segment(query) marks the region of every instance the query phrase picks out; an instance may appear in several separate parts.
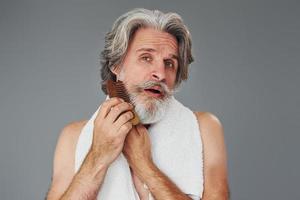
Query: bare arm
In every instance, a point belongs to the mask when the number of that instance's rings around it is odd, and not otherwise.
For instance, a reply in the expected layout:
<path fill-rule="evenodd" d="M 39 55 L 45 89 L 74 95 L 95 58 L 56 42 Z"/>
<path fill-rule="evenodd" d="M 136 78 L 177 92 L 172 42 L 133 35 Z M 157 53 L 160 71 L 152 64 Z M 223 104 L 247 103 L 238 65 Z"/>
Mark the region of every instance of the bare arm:
<path fill-rule="evenodd" d="M 150 142 L 147 130 L 144 126 L 140 125 L 133 128 L 127 136 L 124 147 L 123 151 L 134 173 L 138 176 L 141 181 L 147 185 L 151 193 L 156 200 L 188 200 L 192 198 L 182 192 L 164 173 L 159 170 L 153 162 L 151 156 L 151 151 Z"/>
<path fill-rule="evenodd" d="M 229 193 L 227 173 L 227 161 L 226 148 L 225 146 L 223 129 L 222 125 L 218 118 L 212 114 L 208 112 L 197 112 L 196 115 L 198 119 L 200 127 L 201 137 L 203 142 L 204 158 L 204 190 L 202 200 L 225 200 L 229 199 Z"/>
<path fill-rule="evenodd" d="M 191 200 L 191 198 L 187 195 L 182 192 L 171 180 L 152 163 L 153 164 L 147 164 L 148 168 L 145 167 L 143 170 L 140 174 L 141 179 L 148 187 L 151 193 L 156 200 Z"/>
<path fill-rule="evenodd" d="M 74 175 L 74 159 L 76 142 L 78 138 L 77 134 L 81 133 L 78 130 L 79 123 L 74 123 L 65 127 L 62 132 L 58 141 L 55 154 L 54 161 L 52 181 L 52 184 L 47 196 L 47 200 L 68 199 L 94 199 L 103 180 L 105 173 L 105 168 L 101 169 L 94 169 L 93 158 L 94 156 L 89 153 L 86 157 L 79 171 Z M 98 180 L 95 178 L 98 177 Z"/>
<path fill-rule="evenodd" d="M 98 160 L 98 155 L 94 154 L 94 152 L 90 151 L 87 155 L 82 166 L 79 171 L 74 177 L 69 187 L 68 188 L 61 197 L 60 200 L 75 199 L 85 200 L 96 199 L 97 196 L 100 188 L 103 182 L 108 166 L 99 164 L 97 160 Z"/>
<path fill-rule="evenodd" d="M 92 145 L 86 157 L 81 166 L 80 170 L 74 175 L 74 163 L 75 149 L 79 133 L 74 139 L 72 133 L 71 135 L 73 129 L 65 128 L 62 132 L 56 149 L 54 161 L 53 178 L 51 188 L 46 199 L 52 200 L 77 199 L 84 200 L 95 199 L 97 196 L 109 165 L 115 160 L 122 150 L 125 138 L 132 126 L 131 122 L 129 120 L 134 116 L 130 111 L 132 106 L 117 98 L 113 98 L 104 102 L 94 122 L 94 128 Z"/>
<path fill-rule="evenodd" d="M 54 199 L 59 199 L 59 198 L 69 186 L 73 178 L 75 169 L 74 170 L 74 165 L 75 159 L 74 159 L 76 143 L 81 130 L 84 125 L 87 121 L 83 121 L 79 122 L 74 122 L 64 127 L 59 136 L 55 151 L 53 165 L 52 183 L 47 195 L 47 199 L 51 200 Z"/>
<path fill-rule="evenodd" d="M 210 113 L 204 112 L 206 113 L 196 113 L 200 126 L 201 137 L 203 142 L 204 154 L 204 190 L 202 198 L 204 200 L 227 200 L 229 197 L 227 178 L 227 174 L 226 151 L 222 126 L 217 117 Z M 151 149 L 147 131 L 143 126 L 139 126 L 131 130 L 126 139 L 123 151 L 132 169 L 142 182 L 146 183 L 151 193 L 155 198 L 156 200 L 191 199 L 190 197 L 185 194 L 165 175 L 158 169 L 152 161 L 151 154 Z"/>

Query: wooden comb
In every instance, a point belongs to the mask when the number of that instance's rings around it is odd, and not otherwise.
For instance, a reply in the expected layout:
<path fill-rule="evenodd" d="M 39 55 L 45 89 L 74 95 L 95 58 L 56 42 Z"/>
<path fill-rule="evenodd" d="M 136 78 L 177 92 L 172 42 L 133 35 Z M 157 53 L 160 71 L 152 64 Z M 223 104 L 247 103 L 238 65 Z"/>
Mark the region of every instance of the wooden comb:
<path fill-rule="evenodd" d="M 133 104 L 132 103 L 130 100 L 129 95 L 125 87 L 123 82 L 121 81 L 116 81 L 116 82 L 111 80 L 107 80 L 106 85 L 106 90 L 110 98 L 115 97 L 117 97 L 122 98 L 125 102 L 129 103 Z M 139 118 L 137 114 L 133 109 L 134 118 L 130 120 L 134 126 L 135 125 L 136 125 L 140 123 L 140 122 Z"/>

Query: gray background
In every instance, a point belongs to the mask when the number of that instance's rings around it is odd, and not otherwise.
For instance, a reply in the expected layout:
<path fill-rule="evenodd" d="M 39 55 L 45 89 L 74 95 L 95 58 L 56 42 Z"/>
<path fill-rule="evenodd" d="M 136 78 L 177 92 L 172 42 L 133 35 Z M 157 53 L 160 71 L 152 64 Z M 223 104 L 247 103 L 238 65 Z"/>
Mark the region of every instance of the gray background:
<path fill-rule="evenodd" d="M 300 199 L 299 186 L 300 173 L 299 148 L 300 113 L 299 108 L 300 42 L 300 1 L 230 0 L 185 1 L 173 0 L 168 2 L 160 0 L 144 1 L 118 1 L 114 0 L 100 1 L 93 0 L 27 1 L 2 0 L 0 6 L 0 129 L 1 136 L 0 143 L 0 199 L 43 199 L 49 187 L 52 170 L 52 161 L 57 138 L 62 128 L 70 122 L 89 118 L 104 97 L 99 88 L 99 54 L 103 46 L 104 35 L 118 16 L 135 7 L 156 8 L 166 11 L 175 11 L 182 15 L 193 36 L 193 50 L 196 61 L 191 65 L 190 78 L 181 88 L 180 92 L 176 95 L 184 104 L 195 110 L 212 112 L 220 119 L 224 127 L 228 154 L 229 177 L 232 199 L 236 200 L 259 199 Z"/>

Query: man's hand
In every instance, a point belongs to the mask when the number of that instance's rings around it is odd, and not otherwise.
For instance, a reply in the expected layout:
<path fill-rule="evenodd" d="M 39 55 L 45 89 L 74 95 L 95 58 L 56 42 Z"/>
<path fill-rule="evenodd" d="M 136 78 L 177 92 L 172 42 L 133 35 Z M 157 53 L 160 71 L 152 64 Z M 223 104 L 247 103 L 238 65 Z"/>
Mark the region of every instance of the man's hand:
<path fill-rule="evenodd" d="M 91 148 L 89 153 L 95 156 L 96 161 L 101 164 L 105 166 L 109 166 L 117 157 L 121 152 L 123 148 L 125 138 L 127 134 L 132 128 L 132 124 L 129 120 L 133 118 L 133 114 L 130 110 L 134 107 L 130 104 L 125 102 L 119 98 L 113 98 L 104 102 L 102 105 L 94 122 L 93 140 Z"/>
<path fill-rule="evenodd" d="M 150 140 L 147 129 L 142 125 L 137 125 L 139 126 L 133 127 L 126 137 L 123 149 L 123 152 L 128 162 L 134 173 L 138 176 L 139 180 L 147 185 L 153 197 L 158 200 L 170 199 L 183 200 L 189 200 L 190 198 L 186 195 L 180 191 L 180 190 L 167 176 L 162 173 L 152 161 L 151 150 L 151 145 Z"/>
<path fill-rule="evenodd" d="M 74 135 L 74 133 L 70 134 L 69 131 L 65 131 L 62 138 L 58 144 L 57 150 L 54 163 L 54 172 L 52 185 L 47 198 L 52 200 L 77 199 L 96 199 L 100 188 L 102 184 L 108 168 L 110 164 L 114 161 L 121 152 L 123 148 L 125 137 L 132 127 L 130 120 L 133 116 L 130 110 L 134 107 L 118 98 L 111 98 L 103 103 L 94 121 L 93 141 L 91 147 L 82 164 L 79 170 L 75 175 L 71 174 L 66 175 L 65 168 L 71 166 L 70 161 L 70 157 L 74 156 L 74 151 L 71 151 L 70 148 L 76 148 L 69 145 L 73 137 L 67 137 L 64 135 Z M 69 167 L 67 171 L 71 171 L 73 168 Z M 67 149 L 64 151 L 60 150 L 62 149 Z M 80 134 L 80 129 L 78 134 Z"/>
<path fill-rule="evenodd" d="M 147 129 L 142 125 L 137 125 L 132 128 L 126 137 L 123 149 L 123 152 L 131 168 L 139 175 L 141 170 L 150 165 L 154 163 L 152 162 L 151 149 L 151 145 L 150 140 Z"/>

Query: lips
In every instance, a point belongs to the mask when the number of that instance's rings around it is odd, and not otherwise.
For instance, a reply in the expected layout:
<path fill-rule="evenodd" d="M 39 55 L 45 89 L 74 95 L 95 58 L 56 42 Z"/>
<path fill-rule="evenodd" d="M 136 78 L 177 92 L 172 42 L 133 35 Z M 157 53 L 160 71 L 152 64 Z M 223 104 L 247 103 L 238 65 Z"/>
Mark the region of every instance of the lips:
<path fill-rule="evenodd" d="M 163 97 L 163 92 L 161 88 L 162 87 L 156 86 L 152 86 L 154 87 L 147 88 L 143 90 L 149 95 L 153 97 L 159 98 Z"/>

